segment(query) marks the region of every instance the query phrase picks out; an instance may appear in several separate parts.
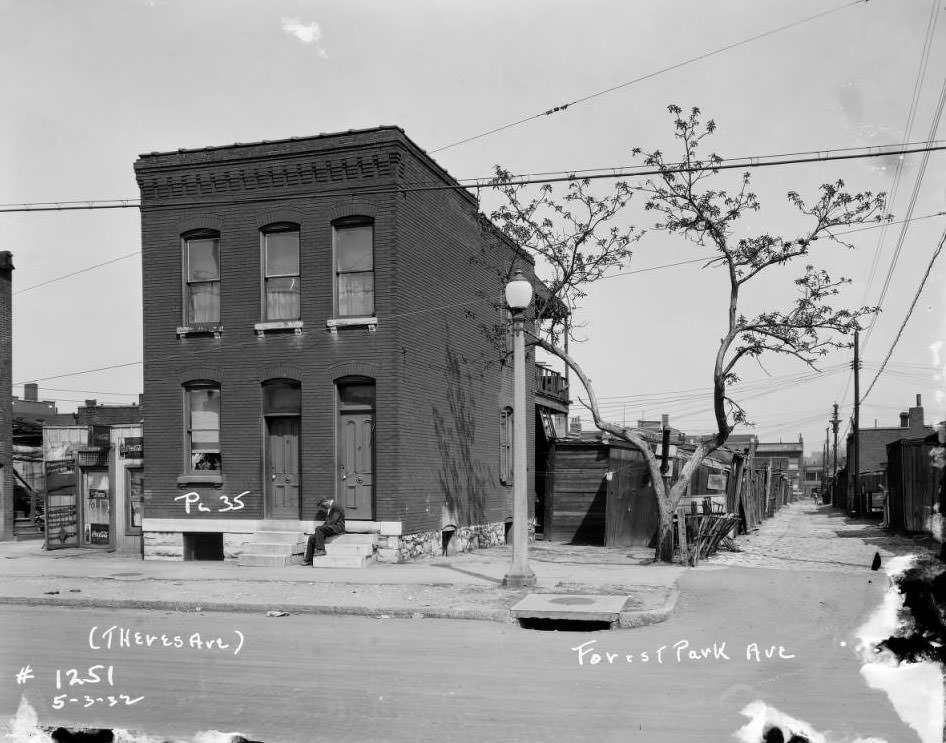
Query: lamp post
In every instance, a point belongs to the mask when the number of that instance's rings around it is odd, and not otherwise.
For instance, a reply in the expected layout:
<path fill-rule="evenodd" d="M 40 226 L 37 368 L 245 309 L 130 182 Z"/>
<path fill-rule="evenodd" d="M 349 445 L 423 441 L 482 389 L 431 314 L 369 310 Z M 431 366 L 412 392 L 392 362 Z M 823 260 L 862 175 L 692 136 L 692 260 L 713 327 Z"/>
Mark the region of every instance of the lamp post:
<path fill-rule="evenodd" d="M 514 588 L 533 587 L 537 581 L 528 563 L 527 434 L 526 424 L 528 416 L 526 398 L 525 349 L 523 323 L 524 313 L 532 301 L 533 289 L 531 284 L 518 269 L 505 288 L 506 303 L 512 314 L 514 347 L 513 472 L 514 496 L 512 534 L 512 563 L 503 581 L 504 587 Z"/>

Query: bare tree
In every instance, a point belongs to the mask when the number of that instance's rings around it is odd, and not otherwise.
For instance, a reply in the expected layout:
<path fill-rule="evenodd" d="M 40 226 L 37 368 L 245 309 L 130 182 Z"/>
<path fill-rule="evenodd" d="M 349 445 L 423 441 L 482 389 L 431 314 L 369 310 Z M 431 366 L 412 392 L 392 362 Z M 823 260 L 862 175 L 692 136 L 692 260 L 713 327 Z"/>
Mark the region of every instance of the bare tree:
<path fill-rule="evenodd" d="M 548 291 L 536 296 L 535 316 L 547 320 L 540 329 L 551 343 L 559 343 L 569 334 L 571 313 L 587 294 L 587 287 L 613 270 L 619 270 L 632 258 L 631 246 L 641 235 L 633 226 L 615 224 L 633 194 L 625 181 L 616 182 L 610 194 L 600 197 L 591 190 L 591 180 L 570 177 L 563 196 L 557 198 L 552 185 L 547 183 L 538 188 L 538 195 L 530 196 L 525 185 L 498 165 L 490 185 L 503 196 L 502 204 L 489 216 L 503 233 L 534 258 Z"/>
<path fill-rule="evenodd" d="M 653 229 L 680 235 L 692 243 L 716 251 L 702 268 L 720 270 L 728 280 L 728 316 L 713 364 L 712 403 L 717 430 L 701 442 L 685 463 L 677 480 L 669 487 L 664 483 L 655 454 L 642 432 L 602 420 L 590 381 L 576 360 L 554 343 L 555 338 L 534 338 L 534 343 L 564 361 L 576 373 L 588 392 L 590 408 L 596 427 L 636 446 L 647 460 L 658 502 L 659 524 L 656 558 L 665 561 L 672 560 L 672 516 L 703 459 L 723 445 L 737 425 L 747 422 L 745 410 L 729 395 L 728 388 L 739 381 L 735 368 L 745 359 L 774 354 L 792 356 L 815 369 L 817 361 L 832 350 L 850 347 L 847 337 L 858 327 L 858 320 L 878 308 L 834 309 L 828 302 L 849 279 L 831 277 L 826 271 L 806 262 L 803 271 L 793 279 L 796 297 L 784 307 L 772 307 L 747 316 L 740 311 L 740 297 L 745 285 L 766 271 L 773 281 L 778 276 L 774 271 L 797 259 L 808 258 L 814 243 L 824 240 L 854 248 L 837 237 L 836 229 L 884 218 L 884 194 L 848 193 L 842 181 L 822 185 L 817 196 L 810 204 L 793 191 L 787 197 L 805 218 L 809 226 L 797 236 L 787 237 L 765 233 L 752 237 L 736 237 L 734 226 L 743 215 L 760 210 L 759 200 L 750 189 L 750 174 L 743 174 L 739 190 L 733 193 L 709 186 L 723 160 L 715 153 L 703 158 L 699 153 L 702 142 L 716 130 L 712 119 L 703 124 L 697 107 L 685 115 L 679 106 L 668 107 L 674 119 L 674 134 L 682 149 L 682 160 L 669 164 L 660 151 L 633 150 L 657 175 L 628 190 L 641 192 L 646 197 L 645 210 L 659 215 Z M 509 225 L 517 219 L 520 210 L 513 208 L 503 229 L 513 238 L 516 233 Z M 577 275 L 572 297 L 584 296 L 581 275 Z M 602 258 L 598 264 L 608 269 L 617 265 Z"/>

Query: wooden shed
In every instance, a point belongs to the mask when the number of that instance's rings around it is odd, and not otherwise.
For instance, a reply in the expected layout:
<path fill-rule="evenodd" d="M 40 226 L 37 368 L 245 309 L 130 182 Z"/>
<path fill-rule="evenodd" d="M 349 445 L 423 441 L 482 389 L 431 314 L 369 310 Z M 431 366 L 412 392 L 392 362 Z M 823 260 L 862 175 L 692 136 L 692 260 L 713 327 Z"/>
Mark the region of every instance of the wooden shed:
<path fill-rule="evenodd" d="M 887 480 L 889 491 L 890 526 L 899 532 L 918 532 L 929 531 L 929 521 L 938 498 L 940 479 L 943 473 L 932 466 L 930 453 L 937 445 L 934 435 L 925 439 L 903 439 L 887 444 Z"/>
<path fill-rule="evenodd" d="M 581 438 L 555 440 L 550 447 L 545 507 L 545 532 L 549 540 L 577 544 L 588 544 L 612 547 L 651 546 L 658 524 L 657 504 L 645 458 L 636 448 L 622 441 Z"/>

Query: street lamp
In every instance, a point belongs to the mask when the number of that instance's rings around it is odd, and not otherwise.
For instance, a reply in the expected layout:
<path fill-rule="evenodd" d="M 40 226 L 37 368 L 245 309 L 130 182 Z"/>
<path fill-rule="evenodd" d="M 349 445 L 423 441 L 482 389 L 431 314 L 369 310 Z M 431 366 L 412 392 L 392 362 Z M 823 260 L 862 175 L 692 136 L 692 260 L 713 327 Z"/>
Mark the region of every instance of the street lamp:
<path fill-rule="evenodd" d="M 533 287 L 520 270 L 516 270 L 512 279 L 506 284 L 505 291 L 506 302 L 512 314 L 514 347 L 513 474 L 514 494 L 512 536 L 512 563 L 503 581 L 504 587 L 514 588 L 533 587 L 537 581 L 528 563 L 527 443 L 527 417 L 525 362 L 525 350 L 523 324 L 524 313 L 532 301 Z"/>

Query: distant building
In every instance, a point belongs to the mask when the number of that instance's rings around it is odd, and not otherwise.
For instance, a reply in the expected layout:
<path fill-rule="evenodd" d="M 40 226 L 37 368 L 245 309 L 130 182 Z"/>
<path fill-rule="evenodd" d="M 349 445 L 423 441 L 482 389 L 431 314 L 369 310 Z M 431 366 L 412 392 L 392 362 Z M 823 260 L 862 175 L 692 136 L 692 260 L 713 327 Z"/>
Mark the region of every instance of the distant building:
<path fill-rule="evenodd" d="M 807 498 L 815 497 L 822 498 L 825 491 L 824 489 L 826 477 L 826 472 L 822 454 L 806 457 L 804 463 L 804 468 L 802 480 L 802 495 Z"/>
<path fill-rule="evenodd" d="M 42 424 L 58 415 L 57 407 L 55 401 L 40 401 L 38 394 L 38 385 L 34 383 L 26 383 L 24 387 L 23 399 L 16 396 L 12 396 L 12 414 L 15 419 Z"/>
<path fill-rule="evenodd" d="M 866 515 L 872 512 L 878 515 L 882 512 L 882 492 L 887 487 L 886 479 L 888 451 L 887 444 L 903 439 L 921 439 L 933 433 L 933 427 L 925 423 L 921 395 L 916 394 L 916 405 L 899 414 L 899 427 L 861 427 L 858 433 L 858 471 L 861 489 L 860 494 L 855 494 L 853 473 L 849 465 L 846 483 L 846 498 L 841 505 L 854 512 Z M 852 431 L 845 439 L 846 462 L 853 466 L 854 436 Z"/>
<path fill-rule="evenodd" d="M 133 403 L 129 405 L 122 405 L 100 404 L 95 399 L 85 400 L 85 405 L 78 407 L 75 416 L 75 424 L 80 425 L 103 425 L 140 424 L 142 420 L 142 409 L 138 403 Z"/>
<path fill-rule="evenodd" d="M 786 482 L 789 492 L 800 493 L 804 470 L 804 445 L 803 436 L 799 434 L 798 442 L 780 443 L 757 442 L 753 459 L 755 468 L 766 468 L 770 467 L 774 477 L 779 478 Z"/>

